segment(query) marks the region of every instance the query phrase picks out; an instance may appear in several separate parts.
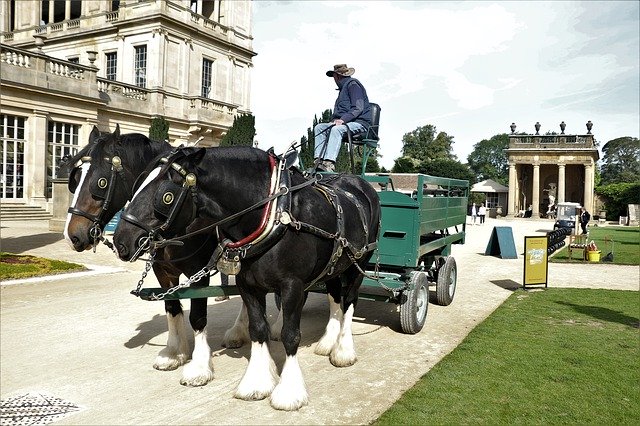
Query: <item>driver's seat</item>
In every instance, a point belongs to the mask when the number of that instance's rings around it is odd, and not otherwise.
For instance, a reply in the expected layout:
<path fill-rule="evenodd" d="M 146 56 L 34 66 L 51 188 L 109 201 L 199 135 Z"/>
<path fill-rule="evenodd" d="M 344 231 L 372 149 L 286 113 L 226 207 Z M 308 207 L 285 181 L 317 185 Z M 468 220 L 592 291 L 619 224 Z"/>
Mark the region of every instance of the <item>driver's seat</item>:
<path fill-rule="evenodd" d="M 364 132 L 352 133 L 348 127 L 344 137 L 343 138 L 343 142 L 347 142 L 349 145 L 350 158 L 352 173 L 356 174 L 353 153 L 354 145 L 362 147 L 362 174 L 364 175 L 368 158 L 374 150 L 378 147 L 379 139 L 379 129 L 380 113 L 381 109 L 379 105 L 375 103 L 370 103 L 372 118 L 372 124 Z"/>

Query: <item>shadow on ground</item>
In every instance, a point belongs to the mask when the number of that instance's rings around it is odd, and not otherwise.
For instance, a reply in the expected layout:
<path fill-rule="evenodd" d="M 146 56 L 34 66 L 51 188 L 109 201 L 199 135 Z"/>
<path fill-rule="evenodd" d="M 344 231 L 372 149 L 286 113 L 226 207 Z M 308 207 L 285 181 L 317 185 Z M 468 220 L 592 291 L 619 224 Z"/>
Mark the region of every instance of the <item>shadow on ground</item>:
<path fill-rule="evenodd" d="M 579 313 L 590 316 L 596 319 L 608 322 L 613 322 L 628 326 L 635 328 L 640 328 L 640 323 L 639 318 L 634 317 L 623 314 L 619 311 L 615 311 L 610 309 L 598 306 L 589 306 L 579 305 L 566 302 L 560 301 L 556 303 L 566 306 L 569 306 Z"/>
<path fill-rule="evenodd" d="M 52 233 L 44 233 L 14 237 L 2 238 L 0 250 L 6 252 L 17 254 L 23 253 L 31 250 L 53 244 L 63 239 L 62 234 L 50 232 Z"/>
<path fill-rule="evenodd" d="M 504 279 L 506 280 L 491 280 L 490 282 L 498 286 L 507 290 L 514 291 L 520 289 L 521 287 L 520 283 L 514 281 L 509 279 Z"/>

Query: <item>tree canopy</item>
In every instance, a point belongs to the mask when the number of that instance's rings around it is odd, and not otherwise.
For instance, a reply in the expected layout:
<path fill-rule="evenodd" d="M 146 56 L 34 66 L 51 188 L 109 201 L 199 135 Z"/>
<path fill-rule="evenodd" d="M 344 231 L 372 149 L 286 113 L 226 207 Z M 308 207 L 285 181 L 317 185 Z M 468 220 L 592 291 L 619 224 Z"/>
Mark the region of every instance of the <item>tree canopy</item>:
<path fill-rule="evenodd" d="M 235 117 L 233 124 L 227 133 L 223 137 L 220 143 L 220 146 L 252 146 L 254 141 L 255 131 L 255 117 L 251 114 L 242 114 Z"/>
<path fill-rule="evenodd" d="M 488 139 L 484 139 L 474 145 L 474 148 L 467 158 L 468 165 L 475 177 L 477 181 L 482 181 L 487 179 L 491 179 L 501 184 L 508 185 L 508 159 L 505 150 L 509 145 L 509 136 L 506 134 L 499 134 Z"/>
<path fill-rule="evenodd" d="M 609 141 L 602 147 L 603 157 L 600 170 L 601 174 L 601 184 L 606 185 L 614 183 L 625 183 L 640 182 L 640 139 L 631 137 L 621 137 Z"/>
<path fill-rule="evenodd" d="M 436 126 L 430 125 L 426 125 L 417 128 L 413 131 L 405 134 L 402 139 L 403 145 L 402 152 L 403 156 L 410 157 L 422 161 L 432 160 L 442 158 L 456 160 L 456 156 L 452 153 L 453 137 L 444 132 L 437 132 Z"/>

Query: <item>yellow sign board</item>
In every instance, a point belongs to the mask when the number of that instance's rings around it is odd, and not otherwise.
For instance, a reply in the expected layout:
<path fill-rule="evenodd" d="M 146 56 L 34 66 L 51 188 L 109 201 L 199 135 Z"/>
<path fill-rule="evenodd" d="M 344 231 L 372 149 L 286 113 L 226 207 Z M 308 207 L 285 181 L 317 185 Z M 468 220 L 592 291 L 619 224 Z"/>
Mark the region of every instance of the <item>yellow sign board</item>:
<path fill-rule="evenodd" d="M 535 284 L 544 284 L 547 288 L 548 274 L 548 236 L 537 236 L 535 237 L 525 237 L 524 264 L 524 271 L 523 286 Z"/>

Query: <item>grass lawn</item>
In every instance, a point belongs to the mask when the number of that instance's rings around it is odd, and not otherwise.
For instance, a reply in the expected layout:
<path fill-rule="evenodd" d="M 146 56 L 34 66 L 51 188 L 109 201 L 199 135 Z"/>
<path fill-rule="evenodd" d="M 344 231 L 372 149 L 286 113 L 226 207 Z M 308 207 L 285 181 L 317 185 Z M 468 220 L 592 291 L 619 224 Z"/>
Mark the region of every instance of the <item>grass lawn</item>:
<path fill-rule="evenodd" d="M 83 265 L 26 255 L 18 255 L 4 252 L 0 252 L 0 280 L 16 279 L 21 278 L 26 278 L 67 272 L 80 271 L 86 269 Z"/>
<path fill-rule="evenodd" d="M 612 249 L 611 242 L 606 242 L 605 238 L 613 241 L 613 264 L 640 265 L 640 227 L 608 227 L 589 227 L 589 241 L 593 240 L 601 252 L 601 261 Z M 567 247 L 566 246 L 554 254 L 549 260 L 551 262 L 579 262 L 590 263 L 577 259 L 575 253 L 573 260 L 569 260 Z M 568 237 L 565 241 L 567 245 L 569 241 Z"/>
<path fill-rule="evenodd" d="M 600 424 L 628 425 L 640 424 L 640 385 L 639 292 L 583 289 L 548 289 L 532 291 L 518 290 L 490 316 L 473 330 L 461 344 L 440 362 L 374 423 L 382 425 L 409 424 L 431 425 L 488 424 Z"/>

